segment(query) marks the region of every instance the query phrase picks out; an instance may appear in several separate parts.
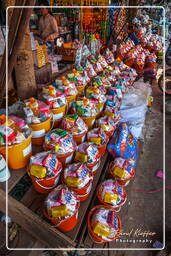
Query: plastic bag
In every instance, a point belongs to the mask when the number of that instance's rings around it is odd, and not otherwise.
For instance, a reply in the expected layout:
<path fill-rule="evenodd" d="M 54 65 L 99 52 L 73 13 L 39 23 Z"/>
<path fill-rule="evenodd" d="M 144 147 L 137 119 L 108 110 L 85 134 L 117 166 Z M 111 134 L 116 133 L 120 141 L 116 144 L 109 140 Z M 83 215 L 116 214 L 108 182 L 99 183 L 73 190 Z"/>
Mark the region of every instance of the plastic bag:
<path fill-rule="evenodd" d="M 143 125 L 144 127 L 145 116 L 147 109 L 148 99 L 151 94 L 152 90 L 151 87 L 149 83 L 144 83 L 142 78 L 136 82 L 135 81 L 134 86 L 129 88 L 123 98 L 119 113 L 120 113 L 121 117 L 122 117 L 121 122 L 126 122 L 128 126 L 130 131 L 135 138 L 141 138 L 143 137 L 142 133 Z"/>
<path fill-rule="evenodd" d="M 138 157 L 137 142 L 137 141 L 130 132 L 126 123 L 122 123 L 124 124 L 120 124 L 118 128 L 114 133 L 107 147 L 108 150 L 110 154 L 114 157 L 121 157 L 125 159 L 129 159 L 131 158 L 136 161 Z"/>
<path fill-rule="evenodd" d="M 122 122 L 126 122 L 140 120 L 138 119 L 145 120 L 145 115 L 147 108 L 147 98 L 138 90 L 134 88 L 131 88 L 127 91 L 129 92 L 125 94 L 122 100 L 121 106 L 119 112 L 122 117 Z"/>
<path fill-rule="evenodd" d="M 127 124 L 131 133 L 134 137 L 138 139 L 139 138 L 143 138 L 143 132 L 144 120 L 142 122 L 141 118 L 140 120 L 129 122 Z"/>
<path fill-rule="evenodd" d="M 149 82 L 144 83 L 143 79 L 142 78 L 140 79 L 134 83 L 133 88 L 137 89 L 138 91 L 139 89 L 139 92 L 142 96 L 142 94 L 147 98 L 151 95 L 152 91 L 151 86 Z"/>

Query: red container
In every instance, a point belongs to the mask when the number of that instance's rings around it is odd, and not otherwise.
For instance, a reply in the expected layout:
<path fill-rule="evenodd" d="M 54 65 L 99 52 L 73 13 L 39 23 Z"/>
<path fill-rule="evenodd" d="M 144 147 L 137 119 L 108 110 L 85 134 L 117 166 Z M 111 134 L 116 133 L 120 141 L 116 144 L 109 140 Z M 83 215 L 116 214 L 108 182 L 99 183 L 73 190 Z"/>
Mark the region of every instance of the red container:
<path fill-rule="evenodd" d="M 105 153 L 106 148 L 109 140 L 107 136 L 104 131 L 104 129 L 103 131 L 105 138 L 105 143 L 103 144 L 97 145 L 98 147 L 98 149 L 100 157 L 104 157 L 103 156 Z M 88 142 L 91 142 L 89 136 L 89 131 L 87 137 Z M 99 128 L 97 129 L 102 129 L 102 128 L 97 127 Z"/>
<path fill-rule="evenodd" d="M 58 161 L 59 160 L 62 164 L 64 166 L 65 166 L 71 162 L 72 161 L 74 152 L 68 152 L 70 153 L 62 154 L 57 154 Z"/>
<path fill-rule="evenodd" d="M 144 65 L 142 64 L 143 65 L 139 65 L 135 63 L 134 65 L 137 72 L 139 73 L 143 73 L 144 69 Z"/>
<path fill-rule="evenodd" d="M 108 141 L 107 143 L 105 143 L 101 145 L 98 146 L 98 149 L 101 157 L 103 157 L 105 153 Z"/>
<path fill-rule="evenodd" d="M 124 56 L 119 52 L 116 53 L 116 58 L 120 58 L 118 59 L 122 60 L 124 59 Z"/>
<path fill-rule="evenodd" d="M 64 180 L 64 176 L 63 174 L 61 179 L 62 183 L 68 186 L 70 190 L 74 191 L 77 195 L 80 201 L 84 201 L 85 200 L 89 197 L 89 193 L 90 193 L 92 186 L 93 178 L 92 176 L 90 180 L 84 187 L 80 188 L 75 188 L 67 185 Z"/>
<path fill-rule="evenodd" d="M 60 220 L 56 218 L 49 217 L 45 209 L 43 209 L 43 212 L 46 218 L 48 218 L 51 222 L 51 223 L 55 225 L 55 227 L 56 227 L 62 231 L 65 232 L 71 231 L 77 224 L 78 218 L 78 209 L 80 205 L 80 203 L 78 203 L 77 206 L 75 213 L 71 216 L 70 216 L 64 220 Z"/>
<path fill-rule="evenodd" d="M 82 188 L 78 188 L 68 187 L 75 192 L 78 196 L 79 200 L 82 201 L 86 200 L 89 196 L 90 191 L 91 191 L 93 179 L 92 179 Z"/>
<path fill-rule="evenodd" d="M 33 183 L 33 185 L 36 191 L 40 193 L 46 194 L 50 192 L 51 192 L 51 190 L 55 187 L 56 187 L 57 184 L 59 180 L 61 169 L 62 171 L 62 165 L 59 161 L 58 166 L 58 170 L 55 176 L 49 178 L 41 179 L 38 178 L 34 176 L 29 173 L 29 169 L 27 169 L 27 172 L 31 179 Z"/>
<path fill-rule="evenodd" d="M 135 171 L 134 170 L 134 175 L 133 176 L 123 180 L 124 179 L 120 179 L 120 178 L 115 176 L 115 174 L 114 176 L 112 170 L 113 162 L 114 161 L 112 161 L 109 166 L 109 172 L 112 177 L 112 178 L 116 179 L 118 183 L 122 186 L 127 186 L 129 184 L 130 180 L 133 180 L 135 175 Z"/>
<path fill-rule="evenodd" d="M 128 67 L 132 67 L 133 63 L 134 63 L 134 59 L 132 58 L 130 58 L 124 61 L 125 65 L 130 66 Z"/>
<path fill-rule="evenodd" d="M 85 131 L 84 133 L 76 135 L 77 134 L 73 134 L 73 138 L 77 145 L 78 145 L 84 142 L 85 141 L 86 133 Z"/>
<path fill-rule="evenodd" d="M 100 203 L 104 205 L 112 208 L 116 210 L 114 211 L 120 211 L 121 205 L 122 207 L 125 203 L 127 199 L 127 194 L 125 190 L 124 196 L 125 194 L 125 198 L 121 204 L 117 206 L 114 206 L 111 204 L 104 202 L 101 196 L 100 191 L 100 184 L 97 189 L 97 196 Z"/>
<path fill-rule="evenodd" d="M 53 121 L 52 122 L 52 126 L 53 130 L 55 128 L 61 127 L 60 126 L 62 119 L 57 120 Z"/>
<path fill-rule="evenodd" d="M 110 138 L 113 134 L 115 130 L 114 128 L 113 130 L 109 131 L 105 131 L 106 134 L 109 139 L 110 139 Z"/>
<path fill-rule="evenodd" d="M 104 239 L 96 235 L 93 231 L 91 227 L 91 218 L 96 209 L 101 208 L 101 207 L 109 209 L 113 211 L 115 210 L 113 209 L 112 209 L 108 206 L 100 205 L 98 205 L 93 208 L 91 210 L 88 215 L 88 226 L 89 234 L 91 238 L 93 241 L 94 242 L 98 244 L 102 244 L 107 242 L 111 242 L 109 241 Z M 119 224 L 119 228 L 116 235 L 110 240 L 113 241 L 117 239 L 120 235 L 122 227 L 121 222 L 119 216 L 118 218 Z"/>
<path fill-rule="evenodd" d="M 150 68 L 155 69 L 156 67 L 156 63 L 154 62 L 149 63 L 151 62 L 147 63 L 147 67 Z"/>
<path fill-rule="evenodd" d="M 57 185 L 59 180 L 60 175 L 59 173 L 55 180 L 53 180 L 53 184 L 54 183 L 52 186 L 45 186 L 41 184 L 41 182 L 35 179 L 34 181 L 32 178 L 33 185 L 36 191 L 43 194 L 47 194 L 51 192 Z"/>
<path fill-rule="evenodd" d="M 87 164 L 87 166 L 92 172 L 93 177 L 94 176 L 96 172 L 100 165 L 100 160 L 98 161 L 94 162 L 96 163 L 91 164 Z"/>

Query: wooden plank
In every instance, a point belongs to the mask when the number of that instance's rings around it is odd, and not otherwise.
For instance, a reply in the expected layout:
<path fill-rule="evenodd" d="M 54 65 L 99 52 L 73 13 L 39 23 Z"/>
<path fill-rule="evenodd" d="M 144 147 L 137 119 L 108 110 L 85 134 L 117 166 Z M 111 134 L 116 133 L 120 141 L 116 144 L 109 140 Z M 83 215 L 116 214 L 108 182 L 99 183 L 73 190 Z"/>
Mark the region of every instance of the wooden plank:
<path fill-rule="evenodd" d="M 34 212 L 39 213 L 39 217 L 40 216 L 44 215 L 41 213 L 42 207 L 43 202 L 45 198 L 48 195 L 44 194 L 41 194 L 36 191 L 32 185 L 29 190 L 28 190 L 24 196 L 21 201 L 23 205 L 24 205 L 30 209 Z"/>
<path fill-rule="evenodd" d="M 87 247 L 88 246 L 89 248 L 93 248 L 93 247 L 97 248 L 101 248 L 103 247 L 102 245 L 98 245 L 94 243 L 93 242 L 90 237 L 88 233 L 88 229 L 86 223 L 83 230 L 82 230 L 80 239 L 78 245 L 78 247 L 80 247 L 82 243 Z M 109 176 L 108 172 L 108 168 L 110 161 L 111 158 L 109 154 L 108 156 L 108 153 L 106 153 L 108 157 L 107 158 L 105 162 L 106 165 L 105 165 L 101 176 L 98 183 L 99 183 L 105 179 L 106 176 L 106 180 Z M 89 209 L 93 208 L 93 206 L 97 203 L 95 202 L 99 203 L 97 198 L 98 197 L 94 196 L 91 201 L 91 203 L 89 207 L 90 207 Z M 86 232 L 86 236 L 85 234 Z"/>
<path fill-rule="evenodd" d="M 23 169 L 22 169 L 15 171 L 11 171 L 11 176 L 10 178 L 7 182 L 8 182 L 8 192 L 10 192 L 15 186 L 24 175 L 25 174 L 25 170 Z M 6 188 L 6 182 L 3 182 L 1 183 L 0 184 L 0 188 L 4 190 L 5 192 Z"/>
<path fill-rule="evenodd" d="M 101 162 L 101 164 L 94 178 L 93 185 L 93 187 L 90 193 L 90 197 L 86 200 L 87 201 L 81 202 L 81 206 L 79 209 L 78 222 L 77 226 L 72 230 L 73 231 L 67 232 L 67 236 L 74 241 L 76 241 L 78 235 L 88 208 L 92 198 L 96 189 L 97 184 L 102 171 L 106 160 L 107 158 L 107 153 L 103 158 Z M 22 199 L 22 203 L 34 212 L 40 210 L 41 213 L 41 207 L 46 196 L 47 195 L 39 194 L 39 193 L 35 191 L 33 187 L 31 187 L 27 192 Z"/>
<path fill-rule="evenodd" d="M 20 225 L 32 235 L 46 245 L 53 248 L 63 248 L 68 246 L 75 247 L 75 243 L 69 238 L 65 235 L 44 221 L 38 216 L 29 209 L 19 202 L 14 199 L 10 196 L 8 198 L 8 203 L 9 215 L 14 221 Z M 1 196 L 0 199 L 0 210 L 5 213 L 5 209 L 4 205 L 6 198 L 5 192 L 4 191 L 0 189 Z"/>
<path fill-rule="evenodd" d="M 21 227 L 19 229 L 19 235 L 18 233 L 19 238 L 23 237 L 22 238 L 21 240 L 20 238 L 16 246 L 16 249 L 23 248 L 32 248 L 36 251 L 34 251 L 32 250 L 31 252 L 27 250 L 26 252 L 25 250 L 25 256 L 29 256 L 32 255 L 32 256 L 37 255 L 41 255 L 42 251 L 38 250 L 35 250 L 37 248 L 46 248 L 46 246 L 44 244 L 37 240 L 35 242 L 35 238 L 26 231 Z M 42 195 L 37 193 L 36 192 L 32 186 L 30 188 L 21 200 L 22 203 L 26 206 L 33 211 L 37 211 L 38 206 L 36 205 L 37 201 L 35 197 L 38 195 Z M 23 256 L 22 251 L 18 251 L 17 254 L 17 256 Z M 15 251 L 11 253 L 11 256 L 15 256 L 16 251 Z M 32 254 L 33 252 L 33 255 Z"/>
<path fill-rule="evenodd" d="M 42 251 L 40 250 L 36 250 L 36 248 L 45 248 L 44 244 L 37 240 L 34 245 L 32 249 L 34 250 L 30 250 L 28 256 L 42 256 Z"/>
<path fill-rule="evenodd" d="M 107 153 L 103 158 L 99 169 L 95 176 L 94 181 L 94 185 L 89 198 L 84 202 L 81 203 L 81 205 L 79 213 L 79 219 L 78 224 L 75 229 L 74 229 L 66 234 L 68 236 L 73 240 L 71 241 L 75 241 L 77 237 L 81 227 L 89 205 L 94 194 L 98 181 L 104 166 L 107 158 Z M 41 213 L 41 207 L 45 197 L 47 196 L 36 192 L 32 186 L 27 192 L 22 199 L 21 202 L 30 209 L 35 212 L 39 211 L 40 212 L 39 217 Z"/>
<path fill-rule="evenodd" d="M 11 53 L 12 48 L 15 40 L 18 27 L 18 25 L 20 21 L 22 13 L 18 8 L 15 8 L 12 15 L 11 24 L 13 25 L 9 26 L 9 31 L 8 36 L 9 34 L 8 43 L 8 56 L 10 52 Z M 7 51 L 6 47 L 3 56 L 2 63 L 0 67 L 0 105 L 2 104 L 4 93 L 5 95 L 6 75 L 6 49 Z M 21 6 L 25 4 L 25 0 L 16 0 L 16 5 L 17 5 Z M 11 77 L 12 76 L 8 74 L 8 79 L 10 82 Z"/>

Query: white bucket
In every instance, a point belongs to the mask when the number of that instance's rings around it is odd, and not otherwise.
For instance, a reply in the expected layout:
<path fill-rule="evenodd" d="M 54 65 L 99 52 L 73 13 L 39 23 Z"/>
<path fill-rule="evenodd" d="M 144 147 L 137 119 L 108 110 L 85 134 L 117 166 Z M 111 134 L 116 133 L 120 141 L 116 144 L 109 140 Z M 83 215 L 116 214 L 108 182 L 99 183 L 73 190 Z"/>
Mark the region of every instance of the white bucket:
<path fill-rule="evenodd" d="M 10 171 L 9 173 L 8 167 L 5 160 L 1 154 L 0 156 L 0 182 L 3 182 L 9 179 L 10 177 Z"/>

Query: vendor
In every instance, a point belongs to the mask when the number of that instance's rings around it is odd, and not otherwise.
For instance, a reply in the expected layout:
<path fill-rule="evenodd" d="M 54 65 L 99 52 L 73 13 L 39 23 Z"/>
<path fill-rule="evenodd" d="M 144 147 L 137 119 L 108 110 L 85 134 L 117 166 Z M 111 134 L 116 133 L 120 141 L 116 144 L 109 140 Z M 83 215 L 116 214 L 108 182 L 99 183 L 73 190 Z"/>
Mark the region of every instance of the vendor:
<path fill-rule="evenodd" d="M 41 38 L 42 39 L 46 42 L 50 41 L 54 41 L 58 36 L 59 35 L 57 23 L 55 19 L 50 13 L 50 10 L 51 9 L 43 7 L 45 8 L 41 8 L 42 17 L 41 15 L 38 25 L 38 30 L 35 34 L 39 35 Z M 49 6 L 49 5 L 47 1 L 43 1 L 40 6 Z"/>

